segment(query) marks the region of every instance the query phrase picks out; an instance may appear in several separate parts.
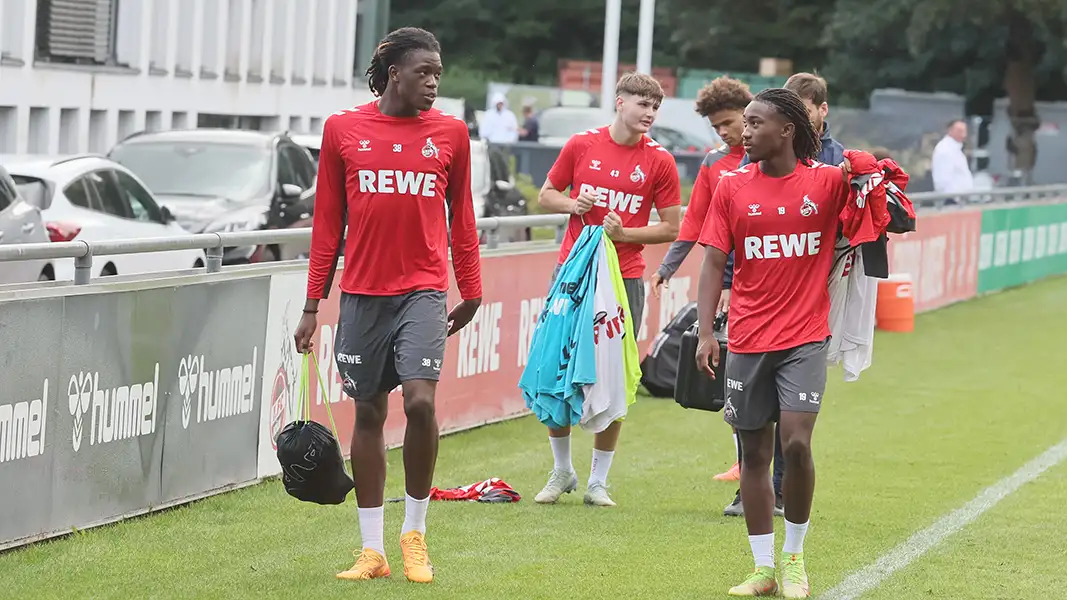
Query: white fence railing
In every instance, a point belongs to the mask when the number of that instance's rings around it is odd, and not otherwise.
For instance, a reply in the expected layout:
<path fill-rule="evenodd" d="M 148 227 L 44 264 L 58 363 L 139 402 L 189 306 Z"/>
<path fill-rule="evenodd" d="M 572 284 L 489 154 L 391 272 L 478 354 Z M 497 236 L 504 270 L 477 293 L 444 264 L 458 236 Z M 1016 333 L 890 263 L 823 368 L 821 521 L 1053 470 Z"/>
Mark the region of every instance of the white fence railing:
<path fill-rule="evenodd" d="M 0 261 L 10 261 L 73 258 L 75 262 L 74 284 L 82 285 L 90 282 L 94 256 L 114 255 L 195 249 L 205 249 L 206 259 L 205 268 L 208 273 L 221 271 L 224 248 L 292 243 L 309 243 L 312 228 L 291 229 L 195 234 L 162 238 L 128 239 L 94 242 L 78 241 L 47 243 L 0 245 Z M 944 209 L 955 206 L 981 205 L 991 203 L 1020 203 L 1067 197 L 1067 185 L 997 188 L 964 194 L 917 193 L 908 196 L 919 209 Z M 563 214 L 512 216 L 477 219 L 478 230 L 486 232 L 488 248 L 495 248 L 499 245 L 498 236 L 501 231 L 538 227 L 557 227 L 561 232 L 570 216 Z"/>

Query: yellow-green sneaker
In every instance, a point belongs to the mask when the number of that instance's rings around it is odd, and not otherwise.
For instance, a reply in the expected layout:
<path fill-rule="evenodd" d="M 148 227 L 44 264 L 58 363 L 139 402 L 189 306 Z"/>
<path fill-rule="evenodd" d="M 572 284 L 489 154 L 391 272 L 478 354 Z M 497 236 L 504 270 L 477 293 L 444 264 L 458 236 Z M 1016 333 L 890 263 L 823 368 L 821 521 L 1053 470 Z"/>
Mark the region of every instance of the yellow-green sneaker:
<path fill-rule="evenodd" d="M 783 552 L 781 560 L 782 582 L 782 597 L 792 599 L 802 599 L 810 597 L 810 590 L 803 557 L 803 553 L 789 554 Z"/>
<path fill-rule="evenodd" d="M 773 596 L 777 594 L 779 588 L 775 575 L 775 569 L 770 567 L 757 567 L 751 575 L 741 584 L 732 588 L 728 592 L 730 596 L 741 596 L 745 597 L 762 596 Z"/>

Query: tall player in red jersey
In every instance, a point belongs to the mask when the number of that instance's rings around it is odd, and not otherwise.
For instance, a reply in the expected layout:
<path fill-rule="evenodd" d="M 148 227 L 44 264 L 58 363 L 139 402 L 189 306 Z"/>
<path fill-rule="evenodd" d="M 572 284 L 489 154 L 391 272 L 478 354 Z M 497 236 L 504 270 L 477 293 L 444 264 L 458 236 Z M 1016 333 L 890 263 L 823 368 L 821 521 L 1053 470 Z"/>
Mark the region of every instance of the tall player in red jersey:
<path fill-rule="evenodd" d="M 345 240 L 339 319 L 334 346 L 336 362 L 345 393 L 357 402 L 351 452 L 362 545 L 354 566 L 338 574 L 340 579 L 363 580 L 390 575 L 384 548 L 383 500 L 386 466 L 383 432 L 389 391 L 401 384 L 407 421 L 404 443 L 406 510 L 400 541 L 405 575 L 411 581 L 429 583 L 434 577 L 425 542 L 426 515 L 438 446 L 438 431 L 434 405 L 447 337 L 470 323 L 482 298 L 479 249 L 471 191 L 469 131 L 462 120 L 432 108 L 442 70 L 439 45 L 432 33 L 416 28 L 402 28 L 388 34 L 378 46 L 367 72 L 370 87 L 379 100 L 331 115 L 325 123 L 321 148 L 305 310 L 294 337 L 299 352 L 310 352 L 319 301 L 329 294 L 343 236 Z M 447 312 L 449 225 L 445 207 L 450 209 L 452 259 L 462 302 Z"/>
<path fill-rule="evenodd" d="M 782 558 L 781 594 L 790 599 L 810 596 L 802 546 L 808 525 L 815 479 L 810 440 L 826 386 L 830 302 L 827 283 L 832 264 L 840 214 L 849 198 L 848 161 L 841 168 L 815 162 L 821 143 L 801 98 L 789 89 L 770 89 L 760 92 L 746 109 L 743 143 L 752 163 L 721 178 L 699 241 L 706 248 L 698 292 L 700 338 L 696 365 L 714 378 L 711 365 L 718 365 L 718 344 L 711 332 L 728 253 L 735 250 L 735 269 L 731 301 L 724 417 L 739 433 L 744 457 L 740 482 L 755 570 L 747 580 L 728 591 L 733 596 L 773 595 L 780 590 L 775 571 L 773 517 L 774 496 L 768 472 L 774 451 L 775 421 L 779 422 L 786 465 L 783 485 L 786 527 Z"/>
<path fill-rule="evenodd" d="M 648 75 L 629 73 L 621 77 L 616 87 L 616 117 L 611 125 L 577 134 L 566 143 L 547 177 L 539 196 L 540 205 L 551 212 L 572 214 L 561 248 L 553 282 L 585 225 L 601 225 L 615 244 L 634 324 L 641 324 L 645 300 L 643 247 L 648 244 L 673 242 L 678 232 L 680 212 L 680 184 L 676 163 L 669 152 L 646 135 L 655 119 L 664 95 L 660 84 Z M 623 422 L 617 421 L 595 436 L 591 472 L 583 502 L 595 506 L 616 506 L 607 492 L 607 478 Z M 547 484 L 535 498 L 537 503 L 555 503 L 562 494 L 577 489 L 578 479 L 571 460 L 569 428 L 549 430 L 554 466 Z M 649 226 L 652 207 L 657 209 L 661 222 Z M 570 195 L 562 192 L 570 186 Z"/>

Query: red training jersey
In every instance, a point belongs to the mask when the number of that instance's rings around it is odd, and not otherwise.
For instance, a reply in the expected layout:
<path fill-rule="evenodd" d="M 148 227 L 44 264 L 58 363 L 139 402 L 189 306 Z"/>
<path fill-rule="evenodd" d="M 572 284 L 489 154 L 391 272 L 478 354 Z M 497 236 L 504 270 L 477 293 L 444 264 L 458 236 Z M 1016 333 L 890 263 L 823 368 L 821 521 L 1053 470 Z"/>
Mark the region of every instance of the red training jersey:
<path fill-rule="evenodd" d="M 728 254 L 735 250 L 735 267 L 729 311 L 730 317 L 728 350 L 737 353 L 760 353 L 792 348 L 830 336 L 828 321 L 830 304 L 827 282 L 832 265 L 840 214 L 851 193 L 840 168 L 815 162 L 809 167 L 798 161 L 795 171 L 778 179 L 764 175 L 755 163 L 726 174 L 719 182 L 699 242 Z"/>
<path fill-rule="evenodd" d="M 704 159 L 699 170 L 685 215 L 681 224 L 677 241 L 696 242 L 699 238 L 713 194 L 722 175 L 738 168 L 745 155 L 744 146 L 731 147 L 723 145 L 708 153 Z"/>
<path fill-rule="evenodd" d="M 466 124 L 460 119 L 432 108 L 416 117 L 400 118 L 382 114 L 376 101 L 331 115 L 325 122 L 319 165 L 308 278 L 307 298 L 327 298 L 339 254 L 341 238 L 347 225 L 347 240 L 344 248 L 345 264 L 339 288 L 345 293 L 381 296 L 400 295 L 419 290 L 448 291 L 449 240 L 446 204 L 452 212 L 452 258 L 459 290 L 463 299 L 481 298 L 480 254 L 471 189 L 470 140 Z"/>
<path fill-rule="evenodd" d="M 547 176 L 554 188 L 561 191 L 571 186 L 570 197 L 575 199 L 583 189 L 598 197 L 593 206 L 584 216 L 572 215 L 561 247 L 558 262 L 564 264 L 584 225 L 601 225 L 610 210 L 620 215 L 624 228 L 647 227 L 653 205 L 659 210 L 680 205 L 680 184 L 676 163 L 670 152 L 644 134 L 636 145 L 628 146 L 620 145 L 611 138 L 607 126 L 574 135 L 568 140 Z M 646 266 L 642 256 L 643 244 L 615 243 L 623 278 L 642 278 Z"/>

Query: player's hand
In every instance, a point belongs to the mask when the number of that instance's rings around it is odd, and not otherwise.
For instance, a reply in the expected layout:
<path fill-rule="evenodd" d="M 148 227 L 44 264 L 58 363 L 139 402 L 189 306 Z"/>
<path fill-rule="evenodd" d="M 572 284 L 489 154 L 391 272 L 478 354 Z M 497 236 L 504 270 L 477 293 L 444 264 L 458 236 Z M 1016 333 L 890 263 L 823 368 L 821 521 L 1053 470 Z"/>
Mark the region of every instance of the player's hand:
<path fill-rule="evenodd" d="M 852 171 L 850 161 L 845 157 L 840 165 L 842 171 L 842 175 L 845 182 L 848 182 Z"/>
<path fill-rule="evenodd" d="M 317 323 L 317 314 L 304 312 L 294 333 L 294 340 L 297 352 L 301 354 L 306 354 L 312 351 L 312 339 L 318 328 Z"/>
<path fill-rule="evenodd" d="M 652 275 L 650 280 L 650 284 L 654 297 L 658 299 L 661 297 L 661 287 L 668 287 L 669 279 L 665 279 L 657 272 Z"/>
<path fill-rule="evenodd" d="M 715 313 L 724 313 L 728 312 L 729 308 L 730 301 L 731 295 L 731 290 L 727 289 L 723 289 L 721 293 L 718 305 Z"/>
<path fill-rule="evenodd" d="M 481 298 L 464 300 L 453 308 L 448 315 L 448 329 L 447 336 L 450 336 L 457 332 L 467 325 L 474 317 L 481 304 Z"/>
<path fill-rule="evenodd" d="M 586 191 L 582 191 L 575 200 L 575 204 L 572 210 L 573 214 L 578 215 L 583 215 L 591 209 L 597 197 Z"/>
<path fill-rule="evenodd" d="M 701 333 L 695 359 L 698 370 L 702 372 L 714 380 L 715 376 L 714 369 L 718 367 L 720 358 L 720 353 L 719 342 L 710 334 L 705 334 Z"/>
<path fill-rule="evenodd" d="M 620 241 L 624 234 L 622 221 L 620 216 L 614 212 L 609 212 L 605 217 L 603 224 L 604 231 L 612 241 Z"/>

